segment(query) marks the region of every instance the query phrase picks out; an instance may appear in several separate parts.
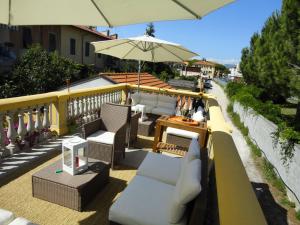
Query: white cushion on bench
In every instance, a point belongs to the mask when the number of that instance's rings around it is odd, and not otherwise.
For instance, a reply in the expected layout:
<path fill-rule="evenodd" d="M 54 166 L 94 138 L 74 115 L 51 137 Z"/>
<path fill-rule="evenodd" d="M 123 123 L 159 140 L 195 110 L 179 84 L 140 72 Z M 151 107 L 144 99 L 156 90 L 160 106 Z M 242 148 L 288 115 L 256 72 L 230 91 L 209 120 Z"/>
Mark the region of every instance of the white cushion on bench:
<path fill-rule="evenodd" d="M 169 134 L 170 134 L 182 137 L 189 138 L 198 138 L 199 136 L 199 134 L 194 132 L 184 130 L 170 127 L 169 127 L 166 129 L 166 133 Z"/>
<path fill-rule="evenodd" d="M 109 211 L 109 220 L 125 225 L 169 225 L 169 213 L 170 202 L 173 197 L 173 195 L 175 188 L 174 186 L 163 183 L 147 177 L 136 175 L 134 179 L 130 183 L 117 200 L 111 207 Z M 186 224 L 186 219 L 184 216 L 181 221 L 174 224 Z"/>
<path fill-rule="evenodd" d="M 87 137 L 88 142 L 89 141 L 92 141 L 105 144 L 113 145 L 114 141 L 115 133 L 101 130 L 100 130 L 96 132 Z"/>
<path fill-rule="evenodd" d="M 9 225 L 35 225 L 35 224 L 24 218 L 20 217 L 17 218 L 10 223 Z"/>
<path fill-rule="evenodd" d="M 158 115 L 174 115 L 175 113 L 175 107 L 174 109 L 162 107 L 156 107 L 154 108 L 153 108 L 151 113 Z"/>
<path fill-rule="evenodd" d="M 13 221 L 15 217 L 13 213 L 7 210 L 1 209 L 0 210 L 0 225 L 6 225 Z"/>
<path fill-rule="evenodd" d="M 160 154 L 156 153 L 149 152 L 141 164 L 137 172 L 137 175 L 140 175 L 148 177 L 175 186 L 180 174 L 182 159 L 180 158 L 175 158 Z"/>
<path fill-rule="evenodd" d="M 176 184 L 174 193 L 173 194 L 173 201 L 171 201 L 171 205 L 169 213 L 169 222 L 174 223 L 178 222 L 181 219 L 185 212 L 186 204 L 193 200 L 201 191 L 201 159 L 195 159 L 190 162 L 183 168 L 179 178 Z"/>

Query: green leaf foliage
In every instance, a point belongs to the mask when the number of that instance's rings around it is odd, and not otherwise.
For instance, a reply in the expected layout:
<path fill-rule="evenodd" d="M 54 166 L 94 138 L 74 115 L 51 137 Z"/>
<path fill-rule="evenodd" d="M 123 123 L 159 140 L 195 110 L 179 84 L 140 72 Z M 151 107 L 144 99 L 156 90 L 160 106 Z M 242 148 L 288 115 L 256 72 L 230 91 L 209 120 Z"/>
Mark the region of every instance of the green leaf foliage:
<path fill-rule="evenodd" d="M 30 48 L 18 59 L 11 72 L 5 79 L 0 79 L 0 98 L 12 97 L 43 93 L 51 91 L 55 91 L 59 87 L 66 84 L 66 79 L 71 79 L 71 82 L 87 77 L 89 74 L 93 73 L 93 69 L 90 67 L 85 65 L 77 64 L 70 60 L 63 57 L 59 56 L 57 52 L 49 53 L 40 46 L 39 45 L 35 45 Z"/>
<path fill-rule="evenodd" d="M 245 82 L 256 86 L 262 89 L 261 98 L 264 100 L 269 100 L 275 103 L 282 103 L 294 93 L 296 83 L 295 80 L 296 75 L 291 65 L 300 65 L 300 1 L 296 0 L 283 0 L 281 12 L 275 12 L 269 17 L 260 33 L 255 33 L 252 37 L 250 43 L 250 47 L 244 48 L 242 52 L 241 62 L 240 66 Z"/>

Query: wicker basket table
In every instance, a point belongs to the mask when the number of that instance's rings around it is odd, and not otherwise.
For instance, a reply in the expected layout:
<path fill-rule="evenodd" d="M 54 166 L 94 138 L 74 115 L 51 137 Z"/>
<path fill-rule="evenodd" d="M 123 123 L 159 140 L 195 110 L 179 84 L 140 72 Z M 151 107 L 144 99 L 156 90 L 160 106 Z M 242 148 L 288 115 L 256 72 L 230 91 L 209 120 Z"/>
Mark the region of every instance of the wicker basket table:
<path fill-rule="evenodd" d="M 62 169 L 62 164 L 61 160 L 59 160 L 32 175 L 32 193 L 34 197 L 54 203 L 69 208 L 79 211 L 82 211 L 83 209 L 89 202 L 99 191 L 103 187 L 108 183 L 109 177 L 109 170 L 110 166 L 109 163 L 101 162 L 97 160 L 89 159 L 89 166 L 88 170 L 81 174 L 73 176 L 66 172 L 56 173 L 56 171 Z"/>

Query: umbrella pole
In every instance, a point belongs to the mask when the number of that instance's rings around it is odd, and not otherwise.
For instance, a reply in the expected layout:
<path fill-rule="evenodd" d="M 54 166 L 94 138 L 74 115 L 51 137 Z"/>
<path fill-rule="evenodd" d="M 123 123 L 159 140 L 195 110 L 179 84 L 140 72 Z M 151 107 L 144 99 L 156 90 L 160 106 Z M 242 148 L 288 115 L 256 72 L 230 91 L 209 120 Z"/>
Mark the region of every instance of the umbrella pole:
<path fill-rule="evenodd" d="M 140 79 L 141 65 L 141 60 L 139 60 L 138 63 L 139 63 L 138 66 L 138 91 L 139 93 L 140 85 Z"/>

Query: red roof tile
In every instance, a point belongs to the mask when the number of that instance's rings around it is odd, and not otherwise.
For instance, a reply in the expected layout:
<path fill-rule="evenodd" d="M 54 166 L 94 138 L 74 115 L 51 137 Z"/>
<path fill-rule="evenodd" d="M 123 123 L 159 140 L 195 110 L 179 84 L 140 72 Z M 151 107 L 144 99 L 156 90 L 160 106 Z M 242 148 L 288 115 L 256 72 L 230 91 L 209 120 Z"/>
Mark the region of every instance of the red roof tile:
<path fill-rule="evenodd" d="M 95 30 L 93 30 L 85 26 L 73 25 L 73 26 L 77 28 L 91 33 L 101 37 L 108 40 L 111 40 L 112 38 L 101 33 Z"/>
<path fill-rule="evenodd" d="M 137 85 L 138 83 L 138 73 L 101 73 L 100 75 L 105 78 L 115 83 L 128 83 Z M 173 87 L 157 78 L 154 76 L 148 73 L 141 73 L 140 76 L 140 85 L 144 85 L 154 87 L 162 88 L 166 88 L 173 89 Z"/>

